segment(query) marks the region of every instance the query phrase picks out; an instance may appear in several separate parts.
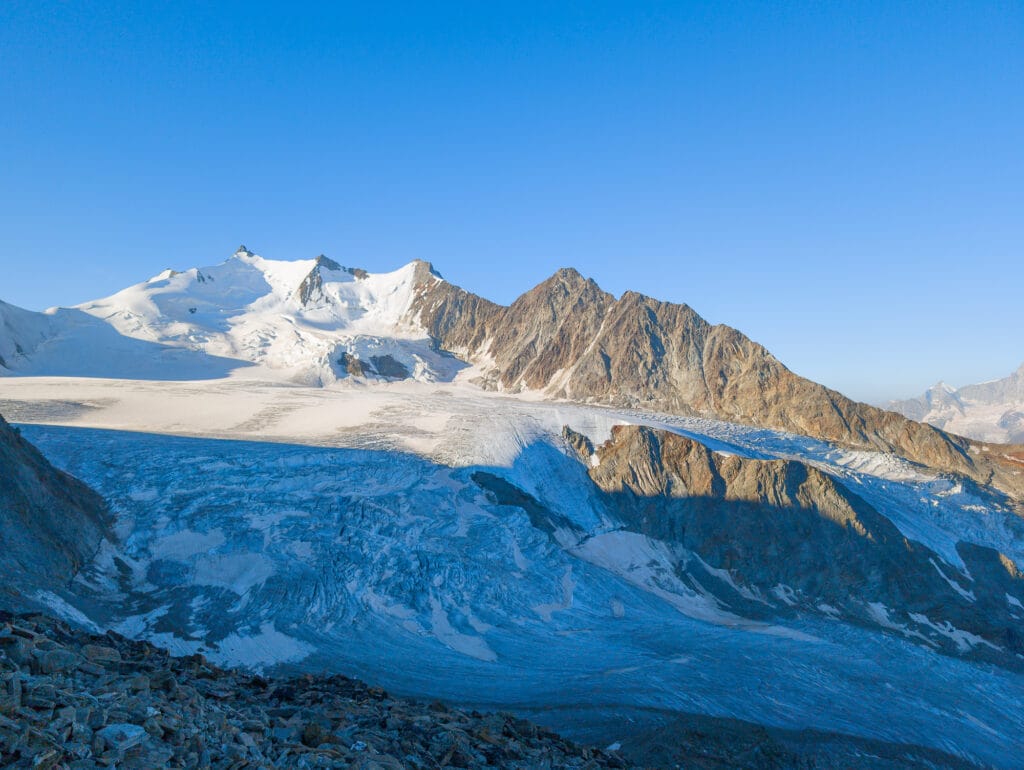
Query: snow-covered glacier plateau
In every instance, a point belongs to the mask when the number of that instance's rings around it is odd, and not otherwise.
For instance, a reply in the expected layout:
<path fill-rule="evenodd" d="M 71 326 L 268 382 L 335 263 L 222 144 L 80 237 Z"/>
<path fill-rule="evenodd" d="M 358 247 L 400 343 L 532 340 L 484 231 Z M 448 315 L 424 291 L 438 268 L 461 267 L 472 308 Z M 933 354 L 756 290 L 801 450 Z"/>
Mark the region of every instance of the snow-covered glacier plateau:
<path fill-rule="evenodd" d="M 412 381 L 313 388 L 249 378 L 186 382 L 11 377 L 0 381 L 0 408 L 56 464 L 87 482 L 110 500 L 117 518 L 117 542 L 105 542 L 94 562 L 66 589 L 37 597 L 70 620 L 156 641 L 178 653 L 201 652 L 216 662 L 264 669 L 354 674 L 400 693 L 522 713 L 578 739 L 604 741 L 628 736 L 685 712 L 724 716 L 789 728 L 811 728 L 934 747 L 992 766 L 1014 767 L 1024 723 L 1024 675 L 967 655 L 982 640 L 938 622 L 933 636 L 956 636 L 966 654 L 940 655 L 921 628 L 882 623 L 892 608 L 878 605 L 876 627 L 819 612 L 793 610 L 790 587 L 750 597 L 766 611 L 753 613 L 722 598 L 733 578 L 728 570 L 703 569 L 703 584 L 679 567 L 700 558 L 676 544 L 629 531 L 603 503 L 587 472 L 600 456 L 580 459 L 566 443 L 564 427 L 600 446 L 618 425 L 645 425 L 696 439 L 720 456 L 800 459 L 850 488 L 890 519 L 905 537 L 930 548 L 941 575 L 969 595 L 971 579 L 955 545 L 966 539 L 995 549 L 1024 565 L 1024 530 L 1020 519 L 981 492 L 885 454 L 848 450 L 808 438 L 716 421 L 502 396 L 459 384 Z"/>

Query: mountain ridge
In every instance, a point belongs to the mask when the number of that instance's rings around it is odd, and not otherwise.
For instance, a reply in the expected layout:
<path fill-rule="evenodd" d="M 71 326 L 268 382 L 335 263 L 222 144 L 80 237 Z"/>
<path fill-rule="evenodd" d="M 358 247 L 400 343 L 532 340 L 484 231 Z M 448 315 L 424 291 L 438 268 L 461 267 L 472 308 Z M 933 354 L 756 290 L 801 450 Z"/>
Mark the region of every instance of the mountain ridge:
<path fill-rule="evenodd" d="M 430 263 L 416 260 L 388 274 L 344 267 L 323 255 L 311 260 L 284 261 L 263 259 L 243 246 L 219 266 L 164 273 L 101 300 L 43 314 L 6 310 L 0 353 L 5 373 L 79 374 L 60 359 L 81 355 L 82 340 L 112 330 L 122 337 L 118 363 L 131 374 L 134 360 L 145 376 L 162 379 L 222 377 L 248 366 L 307 384 L 323 385 L 347 379 L 450 381 L 469 365 L 478 386 L 508 392 L 534 391 L 550 398 L 709 417 L 821 438 L 850 446 L 898 454 L 924 466 L 995 485 L 1018 498 L 1024 496 L 1024 476 L 998 452 L 988 454 L 968 440 L 851 399 L 792 372 L 768 350 L 731 326 L 709 323 L 688 305 L 665 302 L 629 290 L 617 298 L 573 268 L 562 268 L 505 307 L 445 281 Z M 104 377 L 102 353 L 78 367 Z M 19 327 L 34 326 L 35 338 L 28 347 L 19 341 Z M 156 373 L 149 372 L 156 357 L 165 363 Z M 205 355 L 216 367 L 204 373 Z M 58 355 L 43 355 L 48 344 Z"/>
<path fill-rule="evenodd" d="M 676 573 L 694 581 L 696 590 L 711 591 L 725 607 L 744 608 L 741 614 L 757 618 L 771 601 L 778 610 L 793 607 L 906 636 L 916 636 L 948 654 L 964 654 L 1016 668 L 1024 648 L 1024 631 L 1014 603 L 1024 601 L 1024 580 L 1012 561 L 995 549 L 962 542 L 956 548 L 968 569 L 970 592 L 951 580 L 939 566 L 952 570 L 938 553 L 905 537 L 889 519 L 841 481 L 811 464 L 793 459 L 759 459 L 717 453 L 694 439 L 643 425 L 615 426 L 608 441 L 594 448 L 567 427 L 562 431 L 587 467 L 590 479 L 603 492 L 614 517 L 625 522 L 627 531 L 677 545 L 700 558 L 696 565 L 686 554 L 677 560 Z M 732 577 L 724 586 L 715 579 L 724 572 Z"/>
<path fill-rule="evenodd" d="M 418 319 L 439 344 L 482 368 L 479 382 L 486 387 L 507 390 L 539 390 L 552 397 L 715 418 L 813 436 L 843 444 L 896 453 L 930 468 L 965 475 L 982 483 L 993 482 L 1014 495 L 1024 494 L 1024 479 L 1004 463 L 984 457 L 971 442 L 893 413 L 854 401 L 833 390 L 794 374 L 761 345 L 729 326 L 709 324 L 688 305 L 662 302 L 635 292 L 625 292 L 618 300 L 574 270 L 562 270 L 504 307 L 448 283 L 422 283 L 413 305 Z"/>

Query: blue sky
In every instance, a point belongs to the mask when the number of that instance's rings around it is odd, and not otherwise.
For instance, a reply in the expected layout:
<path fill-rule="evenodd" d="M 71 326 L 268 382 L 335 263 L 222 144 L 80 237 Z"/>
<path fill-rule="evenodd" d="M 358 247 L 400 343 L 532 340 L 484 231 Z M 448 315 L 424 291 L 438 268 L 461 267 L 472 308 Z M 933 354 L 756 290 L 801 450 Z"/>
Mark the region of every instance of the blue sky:
<path fill-rule="evenodd" d="M 1024 360 L 1024 7 L 1020 2 L 832 3 L 383 3 L 349 4 L 4 2 L 0 10 L 0 299 L 35 309 L 103 296 L 165 268 L 217 263 L 242 242 L 268 258 L 300 258 L 324 252 L 342 262 L 381 271 L 423 257 L 457 284 L 505 303 L 561 266 L 574 266 L 617 294 L 628 288 L 692 306 L 710 320 L 739 327 L 798 372 L 866 400 L 913 394 L 940 378 L 958 384 L 1006 375 Z"/>

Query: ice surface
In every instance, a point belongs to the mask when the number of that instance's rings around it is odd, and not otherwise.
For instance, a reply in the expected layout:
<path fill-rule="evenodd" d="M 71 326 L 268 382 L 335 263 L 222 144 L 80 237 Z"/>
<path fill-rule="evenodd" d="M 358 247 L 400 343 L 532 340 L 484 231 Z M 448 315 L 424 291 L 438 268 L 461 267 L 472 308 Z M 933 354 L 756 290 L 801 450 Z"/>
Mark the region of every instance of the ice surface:
<path fill-rule="evenodd" d="M 565 470 L 533 479 L 533 494 L 590 534 L 578 548 L 568 547 L 535 528 L 522 510 L 495 502 L 471 478 L 480 465 L 453 466 L 407 451 L 257 443 L 27 425 L 24 432 L 50 456 L 110 497 L 121 520 L 133 522 L 132 533 L 119 552 L 136 576 L 128 590 L 99 574 L 79 583 L 60 600 L 96 623 L 158 641 L 181 653 L 201 651 L 217 662 L 310 671 L 335 670 L 369 679 L 401 694 L 450 699 L 472 707 L 514 709 L 584 740 L 605 734 L 611 719 L 639 729 L 655 715 L 675 711 L 710 713 L 795 728 L 812 727 L 935 746 L 1010 768 L 1024 714 L 1024 680 L 1016 673 L 936 655 L 923 637 L 905 640 L 832 620 L 801 617 L 774 627 L 734 618 L 691 588 L 672 581 L 662 545 L 628 533 L 605 529 L 601 516 L 586 515 L 559 489 Z M 205 558 L 246 560 L 256 555 L 256 578 L 237 573 L 220 586 L 202 582 Z M 935 623 L 936 630 L 967 646 L 978 642 L 961 630 Z M 515 482 L 524 468 L 485 466 Z M 136 500 L 139 487 L 159 491 L 153 500 Z M 890 622 L 887 608 L 878 606 L 879 622 Z"/>
<path fill-rule="evenodd" d="M 886 456 L 851 452 L 806 438 L 712 421 L 497 396 L 457 383 L 398 382 L 358 387 L 344 381 L 323 389 L 239 377 L 207 382 L 137 382 L 48 378 L 3 378 L 0 394 L 10 417 L 65 425 L 25 425 L 25 434 L 57 462 L 111 498 L 123 543 L 102 548 L 94 567 L 49 603 L 68 616 L 155 640 L 180 653 L 200 651 L 218 662 L 305 671 L 337 670 L 405 694 L 453 700 L 473 707 L 517 710 L 583 740 L 607 735 L 608 724 L 643 726 L 673 711 L 701 712 L 796 728 L 810 727 L 933 746 L 1012 767 L 1019 725 L 1024 723 L 1024 682 L 1019 674 L 938 654 L 922 631 L 946 636 L 965 649 L 981 644 L 966 632 L 923 615 L 914 629 L 883 606 L 873 608 L 879 625 L 893 627 L 905 638 L 849 625 L 829 611 L 767 624 L 744 618 L 704 586 L 680 580 L 673 566 L 694 557 L 620 528 L 586 491 L 586 466 L 559 438 L 564 424 L 600 443 L 616 424 L 647 424 L 693 436 L 716 450 L 751 457 L 793 457 L 817 464 L 884 512 L 907 536 L 935 548 L 942 576 L 971 594 L 954 546 L 960 538 L 993 546 L 1022 562 L 1022 525 L 999 501 Z M 550 533 L 537 527 L 523 508 L 502 503 L 473 479 L 482 470 L 528 493 L 558 523 Z M 729 572 L 702 567 L 701 574 L 740 594 Z M 784 605 L 782 597 L 748 594 L 746 600 Z"/>

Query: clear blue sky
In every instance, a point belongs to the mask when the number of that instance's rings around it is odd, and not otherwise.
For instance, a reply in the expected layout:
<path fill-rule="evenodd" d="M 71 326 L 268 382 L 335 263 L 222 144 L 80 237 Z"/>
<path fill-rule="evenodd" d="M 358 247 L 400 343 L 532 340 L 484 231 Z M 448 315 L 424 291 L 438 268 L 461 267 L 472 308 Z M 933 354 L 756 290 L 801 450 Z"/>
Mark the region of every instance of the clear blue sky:
<path fill-rule="evenodd" d="M 1009 374 L 1024 358 L 1024 2 L 604 3 L 165 3 L 2 0 L 0 12 L 0 299 L 35 309 L 103 296 L 165 268 L 217 263 L 242 242 L 267 257 L 296 259 L 324 252 L 342 262 L 381 271 L 423 257 L 456 283 L 505 303 L 561 266 L 574 266 L 617 294 L 630 287 L 666 300 L 687 302 L 712 321 L 732 324 L 764 344 L 794 370 L 866 400 L 911 394 L 940 378 L 958 384 Z"/>

